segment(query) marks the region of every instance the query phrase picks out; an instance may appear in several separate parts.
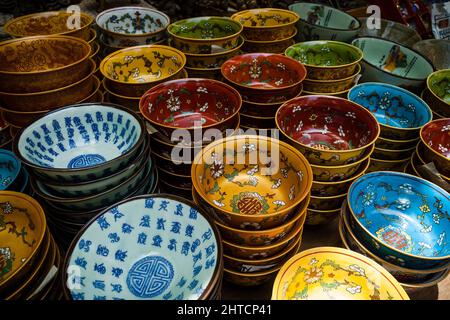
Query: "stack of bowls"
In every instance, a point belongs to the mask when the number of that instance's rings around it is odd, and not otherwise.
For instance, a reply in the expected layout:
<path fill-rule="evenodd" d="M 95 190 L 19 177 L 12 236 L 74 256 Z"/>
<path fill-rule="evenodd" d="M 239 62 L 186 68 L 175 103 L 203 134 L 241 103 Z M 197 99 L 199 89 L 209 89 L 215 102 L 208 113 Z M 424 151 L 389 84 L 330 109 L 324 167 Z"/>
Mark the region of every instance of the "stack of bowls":
<path fill-rule="evenodd" d="M 290 100 L 281 106 L 276 115 L 276 122 L 283 139 L 291 144 L 303 154 L 311 164 L 313 175 L 313 180 L 311 201 L 308 208 L 307 225 L 319 225 L 326 224 L 338 217 L 341 205 L 352 182 L 365 173 L 370 163 L 370 157 L 373 151 L 375 142 L 379 135 L 380 127 L 375 117 L 364 108 L 355 103 L 341 98 L 325 96 L 304 96 Z"/>
<path fill-rule="evenodd" d="M 0 229 L 0 299 L 5 300 L 39 300 L 50 299 L 51 294 L 56 291 L 57 273 L 62 260 L 57 246 L 47 226 L 44 210 L 36 200 L 25 194 L 11 191 L 0 191 L 0 216 L 4 227 Z"/>
<path fill-rule="evenodd" d="M 383 266 L 410 292 L 418 289 L 433 286 L 447 277 L 450 261 L 450 246 L 445 237 L 450 231 L 450 222 L 445 216 L 450 206 L 450 198 L 449 193 L 437 186 L 423 179 L 402 173 L 392 172 L 374 172 L 359 178 L 350 188 L 347 201 L 342 208 L 341 236 L 346 247 L 359 252 L 371 258 Z"/>
<path fill-rule="evenodd" d="M 143 95 L 140 101 L 140 113 L 156 131 L 152 136 L 154 145 L 152 149 L 159 173 L 160 182 L 163 189 L 169 193 L 180 194 L 190 199 L 192 186 L 190 173 L 192 160 L 196 153 L 200 151 L 202 146 L 207 144 L 207 137 L 219 134 L 219 138 L 230 135 L 239 127 L 239 113 L 242 102 L 239 93 L 233 88 L 219 81 L 208 79 L 181 79 L 166 82 L 152 88 Z"/>
<path fill-rule="evenodd" d="M 61 280 L 66 299 L 81 300 L 146 300 L 150 299 L 167 300 L 203 300 L 220 298 L 223 263 L 221 238 L 216 226 L 204 211 L 193 203 L 180 197 L 161 194 L 136 197 L 120 202 L 100 213 L 81 230 L 73 241 L 65 258 Z"/>
<path fill-rule="evenodd" d="M 436 71 L 428 76 L 427 81 L 427 88 L 424 89 L 422 93 L 422 97 L 428 104 L 432 110 L 434 119 L 445 118 L 450 118 L 450 88 L 449 90 L 450 82 L 450 69 L 446 69 L 444 70 Z"/>
<path fill-rule="evenodd" d="M 253 135 L 241 135 L 218 140 L 205 147 L 196 157 L 192 166 L 193 196 L 195 202 L 206 210 L 218 226 L 223 239 L 225 257 L 224 262 L 225 268 L 224 279 L 236 284 L 246 286 L 258 285 L 271 279 L 287 259 L 296 253 L 301 244 L 301 239 L 312 181 L 311 169 L 305 157 L 298 151 L 287 144 L 275 139 Z"/>
<path fill-rule="evenodd" d="M 20 192 L 28 194 L 30 193 L 29 176 L 27 170 L 22 166 L 20 161 L 15 155 L 15 154 L 8 150 L 0 149 L 0 191 L 7 190 Z"/>
<path fill-rule="evenodd" d="M 300 15 L 300 19 L 297 23 L 297 29 L 300 31 L 295 39 L 299 42 L 318 40 L 332 40 L 344 42 L 350 42 L 357 36 L 362 26 L 361 22 L 356 18 L 345 12 L 332 7 L 319 4 L 299 2 L 289 5 L 289 10 L 293 11 Z"/>
<path fill-rule="evenodd" d="M 277 53 L 282 54 L 286 48 L 295 43 L 294 39 L 297 34 L 297 29 L 295 25 L 300 18 L 296 13 L 286 10 L 274 8 L 264 8 L 262 9 L 254 9 L 241 11 L 233 14 L 231 18 L 243 25 L 243 34 L 245 41 L 242 50 L 247 53 Z"/>
<path fill-rule="evenodd" d="M 139 100 L 144 93 L 152 87 L 167 80 L 182 78 L 186 78 L 187 75 L 184 69 L 186 58 L 184 54 L 178 50 L 164 45 L 143 45 L 119 50 L 110 54 L 103 59 L 100 65 L 100 70 L 104 77 L 103 83 L 103 87 L 105 91 L 105 101 L 122 105 L 134 111 L 139 111 Z"/>
<path fill-rule="evenodd" d="M 35 119 L 40 117 L 49 111 L 73 103 L 89 102 L 96 97 L 100 82 L 93 74 L 95 70 L 95 62 L 89 58 L 91 49 L 88 43 L 81 39 L 68 36 L 34 36 L 0 42 L 0 103 L 5 121 L 17 128 L 23 127 Z"/>
<path fill-rule="evenodd" d="M 288 57 L 279 54 L 261 53 L 249 53 L 232 58 L 226 61 L 222 66 L 222 74 L 226 81 L 239 91 L 242 97 L 243 103 L 240 115 L 241 117 L 241 127 L 244 129 L 270 129 L 275 128 L 275 114 L 280 105 L 286 101 L 299 95 L 302 91 L 302 82 L 306 76 L 306 69 L 302 64 Z"/>
<path fill-rule="evenodd" d="M 109 104 L 99 104 L 93 103 L 68 106 L 47 114 L 25 128 L 17 135 L 14 145 L 14 151 L 21 161 L 28 167 L 35 196 L 40 199 L 47 209 L 47 217 L 61 246 L 65 247 L 80 228 L 103 208 L 132 195 L 142 194 L 154 189 L 156 182 L 154 178 L 153 162 L 150 156 L 148 137 L 144 123 L 138 115 L 120 106 Z"/>
<path fill-rule="evenodd" d="M 424 101 L 414 94 L 402 88 L 382 83 L 363 83 L 352 88 L 348 94 L 348 99 L 364 107 L 374 115 L 380 124 L 381 129 L 380 136 L 376 142 L 375 149 L 372 155 L 369 172 L 376 171 L 398 171 L 403 172 L 404 168 L 410 161 L 411 157 L 414 152 L 418 142 L 420 129 L 426 124 L 432 120 L 432 114 L 430 109 Z"/>
<path fill-rule="evenodd" d="M 363 53 L 358 48 L 346 43 L 334 41 L 309 41 L 296 44 L 286 49 L 285 55 L 299 61 L 304 64 L 308 72 L 307 77 L 303 83 L 303 95 L 325 95 L 342 97 L 346 97 L 347 92 L 359 81 L 361 68 L 359 63 L 363 57 Z"/>
<path fill-rule="evenodd" d="M 223 62 L 232 57 L 240 53 L 244 40 L 240 35 L 242 31 L 242 26 L 237 22 L 227 17 L 198 17 L 178 21 L 170 25 L 167 30 L 170 38 L 169 43 L 171 46 L 180 50 L 186 55 L 186 69 L 191 77 L 221 80 L 220 68 Z"/>

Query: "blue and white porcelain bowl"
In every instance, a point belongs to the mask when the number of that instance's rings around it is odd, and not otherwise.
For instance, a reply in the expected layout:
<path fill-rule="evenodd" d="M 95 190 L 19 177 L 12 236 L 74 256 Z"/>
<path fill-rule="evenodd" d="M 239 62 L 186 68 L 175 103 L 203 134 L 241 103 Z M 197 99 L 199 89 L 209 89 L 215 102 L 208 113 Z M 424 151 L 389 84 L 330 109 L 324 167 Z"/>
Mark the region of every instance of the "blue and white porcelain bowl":
<path fill-rule="evenodd" d="M 380 135 L 386 138 L 404 140 L 417 138 L 421 127 L 432 120 L 432 112 L 428 105 L 418 96 L 400 87 L 382 83 L 362 83 L 352 88 L 348 94 L 348 99 L 362 106 L 371 112 L 377 119 L 380 124 L 381 130 Z"/>
<path fill-rule="evenodd" d="M 21 170 L 21 162 L 17 158 L 11 151 L 0 149 L 0 191 L 7 190 L 14 182 L 18 177 Z"/>
<path fill-rule="evenodd" d="M 203 299 L 209 295 L 218 281 L 222 258 L 222 246 L 220 236 L 214 224 L 203 211 L 191 202 L 176 196 L 162 195 L 146 195 L 126 200 L 108 209 L 89 222 L 85 228 L 79 233 L 69 248 L 64 267 L 64 290 L 67 297 L 75 300 L 154 299 L 177 299 L 182 300 Z"/>
<path fill-rule="evenodd" d="M 356 180 L 349 189 L 347 203 L 348 202 L 350 227 L 358 240 L 370 251 L 384 260 L 401 267 L 420 270 L 444 267 L 450 265 L 450 244 L 449 240 L 450 228 L 450 194 L 443 189 L 423 179 L 410 175 L 402 173 L 384 171 L 367 174 Z"/>
<path fill-rule="evenodd" d="M 16 137 L 14 144 L 14 151 L 23 163 L 32 169 L 34 173 L 43 177 L 48 180 L 67 182 L 78 182 L 98 179 L 112 174 L 124 167 L 135 157 L 146 136 L 146 131 L 143 121 L 137 114 L 120 106 L 107 103 L 89 103 L 68 106 L 48 113 L 21 130 Z"/>

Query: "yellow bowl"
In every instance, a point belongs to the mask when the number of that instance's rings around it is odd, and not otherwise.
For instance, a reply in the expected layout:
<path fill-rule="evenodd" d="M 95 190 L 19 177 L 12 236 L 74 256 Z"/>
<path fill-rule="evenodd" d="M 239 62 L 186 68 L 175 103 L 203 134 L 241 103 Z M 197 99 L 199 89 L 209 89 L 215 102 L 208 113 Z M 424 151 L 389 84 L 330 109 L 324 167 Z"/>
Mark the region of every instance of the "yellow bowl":
<path fill-rule="evenodd" d="M 338 217 L 340 213 L 340 209 L 328 210 L 319 210 L 309 209 L 308 207 L 307 214 L 305 224 L 305 225 L 312 226 L 324 225 L 329 223 L 331 222 Z"/>
<path fill-rule="evenodd" d="M 408 163 L 409 162 L 411 157 L 405 158 L 406 159 L 394 160 L 386 160 L 378 159 L 371 157 L 370 160 L 370 165 L 367 171 L 367 173 L 378 171 L 390 171 L 403 172 L 405 167 Z"/>
<path fill-rule="evenodd" d="M 380 136 L 375 143 L 376 148 L 395 150 L 402 150 L 410 148 L 417 145 L 420 139 L 420 137 L 408 140 L 396 140 L 385 138 Z"/>
<path fill-rule="evenodd" d="M 412 147 L 406 149 L 398 150 L 400 149 L 395 150 L 391 149 L 384 149 L 376 147 L 375 147 L 374 151 L 372 155 L 374 158 L 382 160 L 398 160 L 405 159 L 411 156 L 416 148 L 416 146 L 412 146 Z"/>
<path fill-rule="evenodd" d="M 358 64 L 355 69 L 354 74 L 348 77 L 343 79 L 333 80 L 318 80 L 308 79 L 308 78 L 303 81 L 303 85 L 304 89 L 308 92 L 319 93 L 329 93 L 327 94 L 339 93 L 340 94 L 349 90 L 356 85 L 359 79 L 361 70 L 361 66 L 362 65 Z"/>
<path fill-rule="evenodd" d="M 311 92 L 303 89 L 302 96 L 311 95 L 322 95 L 327 96 L 338 97 L 342 98 L 347 99 L 348 93 L 355 85 L 356 87 L 356 83 L 350 87 L 350 88 L 343 91 L 337 92 L 319 93 L 321 92 Z"/>
<path fill-rule="evenodd" d="M 99 42 L 97 40 L 97 33 L 95 29 L 91 28 L 90 27 L 89 34 L 89 40 L 87 41 L 89 45 L 90 45 L 92 50 L 94 49 L 94 44 L 99 44 Z"/>
<path fill-rule="evenodd" d="M 192 167 L 191 175 L 194 187 L 205 207 L 210 208 L 217 213 L 221 220 L 233 227 L 239 227 L 244 223 L 250 223 L 260 228 L 268 228 L 280 225 L 309 194 L 312 183 L 312 171 L 310 165 L 302 154 L 290 145 L 275 139 L 259 136 L 235 136 L 216 141 L 208 145 L 195 157 Z M 270 152 L 270 158 L 266 155 Z M 231 164 L 233 160 L 235 164 Z"/>
<path fill-rule="evenodd" d="M 297 29 L 295 29 L 294 33 L 290 36 L 284 39 L 276 40 L 262 41 L 258 41 L 246 40 L 242 47 L 242 51 L 249 53 L 254 53 L 258 52 L 267 53 L 276 53 L 283 54 L 286 49 L 290 46 L 296 43 L 295 42 L 294 38 L 297 34 Z"/>
<path fill-rule="evenodd" d="M 311 196 L 310 203 L 308 207 L 313 210 L 318 210 L 323 211 L 334 210 L 340 208 L 342 204 L 345 201 L 347 194 L 346 192 L 345 194 L 341 194 L 334 196 L 323 197 L 319 196 Z"/>
<path fill-rule="evenodd" d="M 272 293 L 272 300 L 389 300 L 409 300 L 408 295 L 397 280 L 382 267 L 370 259 L 362 255 L 346 249 L 330 247 L 320 247 L 303 251 L 290 259 L 280 270 L 275 280 Z"/>

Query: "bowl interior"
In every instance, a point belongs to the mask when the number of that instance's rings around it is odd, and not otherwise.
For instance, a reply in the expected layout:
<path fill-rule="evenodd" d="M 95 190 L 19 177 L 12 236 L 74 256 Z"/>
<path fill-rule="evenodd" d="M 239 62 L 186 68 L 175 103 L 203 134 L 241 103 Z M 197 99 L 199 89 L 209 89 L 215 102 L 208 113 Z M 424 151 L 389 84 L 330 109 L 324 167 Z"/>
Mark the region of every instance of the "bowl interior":
<path fill-rule="evenodd" d="M 430 109 L 423 100 L 408 91 L 401 88 L 380 83 L 363 83 L 351 89 L 348 95 L 349 100 L 358 103 L 374 114 L 380 124 L 386 125 L 399 128 L 417 128 L 422 126 L 432 120 L 432 114 Z"/>
<path fill-rule="evenodd" d="M 7 150 L 0 149 L 0 191 L 6 189 L 15 181 L 19 174 L 21 170 L 21 164 L 19 160 L 15 157 L 14 153 Z"/>
<path fill-rule="evenodd" d="M 306 76 L 306 70 L 301 64 L 294 60 L 278 54 L 273 54 L 256 53 L 252 54 L 246 54 L 234 57 L 226 61 L 222 66 L 222 73 L 226 79 L 236 84 L 254 89 L 277 89 L 292 86 L 302 81 Z"/>
<path fill-rule="evenodd" d="M 295 98 L 281 106 L 277 113 L 277 123 L 281 131 L 293 139 L 304 145 L 321 150 L 349 150 L 366 146 L 376 138 L 378 134 L 378 125 L 375 118 L 363 108 L 344 99 L 322 96 L 306 96 Z"/>
<path fill-rule="evenodd" d="M 423 257 L 442 257 L 450 254 L 450 245 L 443 238 L 450 228 L 450 221 L 445 217 L 450 207 L 450 195 L 442 189 L 427 181 L 410 175 L 392 172 L 377 172 L 361 176 L 350 188 L 348 195 L 349 206 L 354 216 L 370 235 L 378 241 L 403 252 Z"/>
<path fill-rule="evenodd" d="M 445 157 L 450 161 L 450 119 L 439 119 L 429 123 L 422 128 L 421 135 L 422 141 L 429 147 Z"/>
<path fill-rule="evenodd" d="M 427 83 L 429 90 L 437 96 L 448 104 L 450 109 L 450 70 L 442 70 L 434 73 L 429 76 Z"/>
<path fill-rule="evenodd" d="M 284 25 L 294 22 L 298 20 L 298 16 L 294 13 L 286 10 L 268 9 L 254 9 L 238 12 L 231 17 L 236 21 L 237 21 L 245 27 L 272 27 Z"/>
<path fill-rule="evenodd" d="M 116 158 L 126 153 L 135 146 L 142 133 L 140 123 L 135 116 L 123 110 L 111 106 L 96 104 L 88 104 L 65 108 L 50 113 L 31 124 L 23 131 L 19 138 L 18 149 L 22 157 L 34 165 L 41 167 L 63 169 L 76 169 L 94 166 Z"/>
<path fill-rule="evenodd" d="M 383 71 L 402 77 L 416 79 L 426 79 L 429 74 L 433 72 L 433 65 L 420 54 L 408 48 L 393 42 L 378 38 L 358 38 L 351 43 L 363 51 L 365 61 Z"/>
<path fill-rule="evenodd" d="M 64 270 L 69 274 L 69 269 L 78 266 L 79 274 L 75 276 L 67 276 L 72 285 L 83 279 L 85 286 L 72 286 L 70 292 L 73 299 L 93 299 L 100 294 L 109 300 L 117 298 L 126 299 L 198 299 L 213 279 L 219 258 L 219 242 L 211 225 L 195 208 L 174 198 L 159 196 L 150 197 L 146 196 L 120 203 L 97 218 L 82 232 L 69 256 L 68 269 Z"/>
<path fill-rule="evenodd" d="M 199 17 L 197 18 L 193 18 L 177 21 L 169 26 L 168 31 L 172 34 L 179 37 L 193 39 L 201 39 L 205 40 L 210 39 L 218 39 L 231 36 L 237 34 L 241 31 L 242 27 L 240 24 L 228 18 L 214 17 Z"/>

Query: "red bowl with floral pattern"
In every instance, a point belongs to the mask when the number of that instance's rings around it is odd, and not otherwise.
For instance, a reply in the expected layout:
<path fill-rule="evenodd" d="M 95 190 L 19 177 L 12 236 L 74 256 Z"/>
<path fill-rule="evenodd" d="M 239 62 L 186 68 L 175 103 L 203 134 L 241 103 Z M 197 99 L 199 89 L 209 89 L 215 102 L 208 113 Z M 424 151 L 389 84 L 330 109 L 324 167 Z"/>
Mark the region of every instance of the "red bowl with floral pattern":
<path fill-rule="evenodd" d="M 243 100 L 258 103 L 269 103 L 284 102 L 298 95 L 302 88 L 301 82 L 305 79 L 307 72 L 305 67 L 299 62 L 293 59 L 280 54 L 260 53 L 250 53 L 233 57 L 222 64 L 221 71 L 224 78 L 228 82 L 239 91 L 242 96 Z"/>
<path fill-rule="evenodd" d="M 380 127 L 376 119 L 368 110 L 357 104 L 342 98 L 326 96 L 301 96 L 284 103 L 277 112 L 276 119 L 277 126 L 285 140 L 290 142 L 305 155 L 311 164 L 333 166 L 353 163 L 361 159 L 367 148 L 371 147 L 379 136 Z"/>
<path fill-rule="evenodd" d="M 242 104 L 242 100 L 237 90 L 226 84 L 215 80 L 187 78 L 165 82 L 152 88 L 141 97 L 139 107 L 140 111 L 146 120 L 156 129 L 165 136 L 173 139 L 172 134 L 176 129 L 187 129 L 191 135 L 189 139 L 195 138 L 194 134 L 194 130 L 201 129 L 202 133 L 209 129 L 217 129 L 223 132 L 227 129 L 235 128 L 239 118 L 239 112 Z M 203 135 L 198 137 L 202 139 Z"/>
<path fill-rule="evenodd" d="M 432 121 L 423 126 L 420 132 L 420 137 L 425 147 L 424 148 L 423 157 L 426 162 L 433 162 L 440 173 L 446 176 L 450 176 L 450 118 L 445 118 Z"/>

